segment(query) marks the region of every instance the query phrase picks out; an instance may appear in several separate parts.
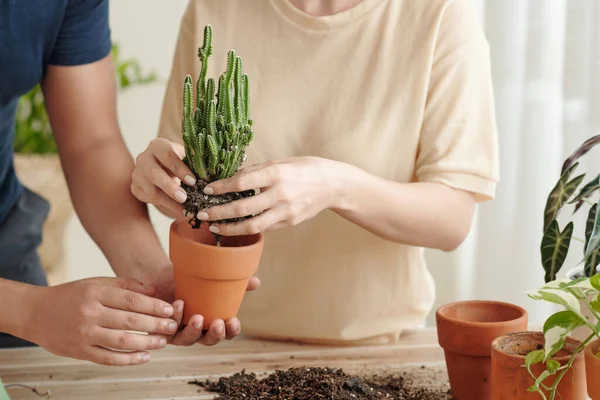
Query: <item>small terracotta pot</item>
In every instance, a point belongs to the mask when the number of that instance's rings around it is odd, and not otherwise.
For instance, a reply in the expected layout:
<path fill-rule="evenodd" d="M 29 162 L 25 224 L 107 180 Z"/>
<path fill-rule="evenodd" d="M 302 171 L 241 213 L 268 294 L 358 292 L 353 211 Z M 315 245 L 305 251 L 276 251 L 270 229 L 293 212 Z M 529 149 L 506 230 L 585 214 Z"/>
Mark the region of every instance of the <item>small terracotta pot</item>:
<path fill-rule="evenodd" d="M 181 218 L 171 223 L 169 248 L 171 261 L 174 267 L 175 298 L 185 301 L 183 322 L 187 324 L 192 315 L 199 314 L 204 317 L 204 329 L 208 329 L 212 321 L 216 319 L 226 320 L 236 316 L 244 296 L 249 279 L 257 271 L 265 239 L 262 234 L 246 236 L 222 237 L 221 246 L 217 247 L 214 235 L 208 230 L 208 223 L 203 223 L 200 229 L 192 229 L 187 218 Z"/>
<path fill-rule="evenodd" d="M 512 304 L 490 301 L 467 301 L 443 305 L 436 311 L 436 320 L 439 344 L 444 349 L 446 362 L 452 393 L 457 400 L 491 400 L 491 344 L 494 339 L 508 333 L 526 330 L 528 321 L 526 311 L 522 308 Z"/>
<path fill-rule="evenodd" d="M 525 357 L 529 352 L 544 348 L 544 335 L 540 332 L 520 332 L 497 338 L 492 345 L 492 400 L 539 400 L 542 396 L 537 392 L 529 392 L 526 390 L 535 383 L 525 366 Z M 558 392 L 555 398 L 563 400 L 586 400 L 586 388 L 585 365 L 583 352 L 579 352 L 572 366 L 563 377 L 558 385 Z M 570 337 L 565 342 L 564 348 L 553 358 L 563 365 L 567 364 L 572 354 L 582 342 Z M 545 364 L 536 364 L 530 368 L 535 376 L 539 376 L 546 368 Z M 558 374 L 549 377 L 542 382 L 548 386 L 552 386 Z M 544 390 L 544 394 L 548 397 L 548 392 Z"/>
<path fill-rule="evenodd" d="M 593 400 L 600 400 L 600 359 L 595 355 L 598 353 L 600 345 L 600 340 L 595 340 L 587 345 L 584 352 L 585 354 L 585 366 L 587 381 L 587 392 L 589 397 Z"/>

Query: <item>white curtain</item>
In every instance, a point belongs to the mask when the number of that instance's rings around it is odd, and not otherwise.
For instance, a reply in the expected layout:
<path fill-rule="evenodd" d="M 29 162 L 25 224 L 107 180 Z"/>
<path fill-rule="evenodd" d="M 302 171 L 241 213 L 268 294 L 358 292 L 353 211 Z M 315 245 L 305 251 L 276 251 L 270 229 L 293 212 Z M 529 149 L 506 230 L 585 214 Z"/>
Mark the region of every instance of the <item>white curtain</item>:
<path fill-rule="evenodd" d="M 438 304 L 461 299 L 491 299 L 513 302 L 528 308 L 531 323 L 541 323 L 551 309 L 526 297 L 525 292 L 544 284 L 539 250 L 546 197 L 558 178 L 564 158 L 588 137 L 600 133 L 600 0 L 473 0 L 478 8 L 491 49 L 492 64 L 500 147 L 500 169 L 501 177 L 495 201 L 479 206 L 469 238 L 457 252 L 451 254 L 427 253 L 429 263 L 438 285 Z M 600 172 L 599 150 L 595 150 L 582 161 L 578 171 L 587 172 L 589 180 Z M 580 249 L 575 241 L 562 273 L 577 263 Z M 571 213 L 565 212 L 560 217 L 564 221 Z M 575 224 L 583 222 L 580 216 Z"/>

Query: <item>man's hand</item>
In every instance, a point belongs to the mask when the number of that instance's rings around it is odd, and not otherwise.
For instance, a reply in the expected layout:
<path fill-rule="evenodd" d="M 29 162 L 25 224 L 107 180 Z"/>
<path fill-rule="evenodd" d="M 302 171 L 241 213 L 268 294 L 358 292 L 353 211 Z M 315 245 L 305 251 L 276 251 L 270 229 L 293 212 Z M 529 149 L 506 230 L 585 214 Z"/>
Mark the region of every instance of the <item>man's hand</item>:
<path fill-rule="evenodd" d="M 26 310 L 29 315 L 21 337 L 38 344 L 56 355 L 91 361 L 98 364 L 120 366 L 143 364 L 151 359 L 147 351 L 164 347 L 167 343 L 167 336 L 176 333 L 178 324 L 173 318 L 174 310 L 171 304 L 151 297 L 155 292 L 154 288 L 145 286 L 134 280 L 123 278 L 92 278 L 51 287 L 31 287 L 29 301 Z M 133 331 L 151 334 L 147 335 L 125 331 Z"/>

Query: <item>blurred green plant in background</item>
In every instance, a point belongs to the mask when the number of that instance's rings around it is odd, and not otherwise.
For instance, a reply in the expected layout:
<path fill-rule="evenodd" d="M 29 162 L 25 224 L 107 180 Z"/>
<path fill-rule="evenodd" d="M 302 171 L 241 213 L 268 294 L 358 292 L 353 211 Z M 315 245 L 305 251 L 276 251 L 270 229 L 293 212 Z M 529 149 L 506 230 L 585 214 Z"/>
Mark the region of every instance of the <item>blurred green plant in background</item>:
<path fill-rule="evenodd" d="M 16 120 L 16 130 L 14 144 L 15 153 L 45 154 L 58 152 L 56 146 L 46 111 L 43 94 L 39 83 L 29 92 L 21 97 L 18 104 Z M 131 58 L 123 60 L 121 58 L 119 45 L 115 42 L 112 47 L 112 53 L 115 71 L 117 86 L 119 90 L 124 90 L 133 86 L 150 83 L 157 80 L 157 76 L 153 71 L 145 75 L 142 71 L 142 67 L 136 59 Z"/>

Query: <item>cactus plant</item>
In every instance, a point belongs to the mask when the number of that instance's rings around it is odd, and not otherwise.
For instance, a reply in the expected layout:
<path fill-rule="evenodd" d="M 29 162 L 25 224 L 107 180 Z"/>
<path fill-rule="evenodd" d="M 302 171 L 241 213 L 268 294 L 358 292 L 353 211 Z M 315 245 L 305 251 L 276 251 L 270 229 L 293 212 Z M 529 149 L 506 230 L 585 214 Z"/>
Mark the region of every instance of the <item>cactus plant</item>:
<path fill-rule="evenodd" d="M 201 221 L 196 218 L 197 213 L 215 205 L 225 204 L 232 201 L 255 194 L 254 190 L 244 192 L 210 196 L 203 193 L 203 189 L 208 183 L 233 176 L 246 158 L 245 151 L 253 138 L 252 123 L 249 113 L 249 78 L 243 71 L 242 60 L 233 49 L 228 52 L 226 71 L 221 74 L 217 86 L 213 78 L 206 79 L 209 58 L 212 53 L 212 27 L 208 24 L 204 30 L 203 44 L 198 51 L 198 57 L 201 64 L 201 70 L 195 86 L 191 76 L 187 75 L 184 80 L 183 99 L 182 134 L 185 151 L 184 161 L 197 178 L 197 184 L 192 186 L 181 183 L 188 195 L 185 205 L 186 215 L 191 216 L 190 223 L 196 229 L 200 227 Z"/>

